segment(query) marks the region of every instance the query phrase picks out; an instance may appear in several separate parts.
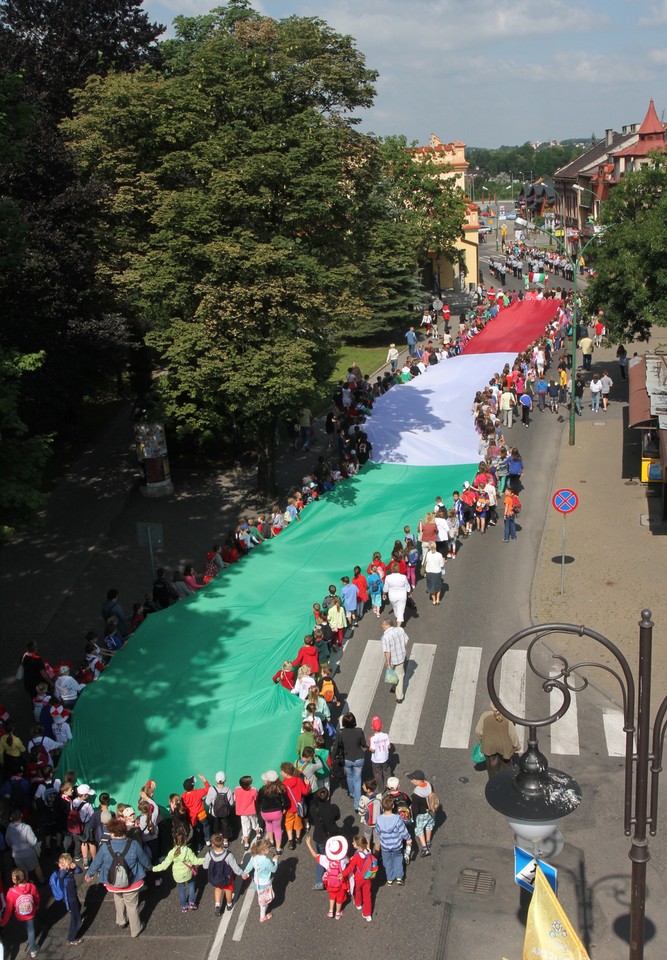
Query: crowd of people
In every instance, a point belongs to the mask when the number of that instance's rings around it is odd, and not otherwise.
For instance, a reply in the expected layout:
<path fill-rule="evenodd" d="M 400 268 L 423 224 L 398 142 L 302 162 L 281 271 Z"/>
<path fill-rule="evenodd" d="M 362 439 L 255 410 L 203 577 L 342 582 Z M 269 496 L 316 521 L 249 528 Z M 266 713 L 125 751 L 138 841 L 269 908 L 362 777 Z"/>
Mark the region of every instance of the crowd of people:
<path fill-rule="evenodd" d="M 0 925 L 13 917 L 26 924 L 30 957 L 38 951 L 34 923 L 46 886 L 70 914 L 68 944 L 81 943 L 80 873 L 88 883 L 98 879 L 114 897 L 117 924 L 140 936 L 139 892 L 146 886 L 159 887 L 162 873 L 170 869 L 183 915 L 198 909 L 202 897 L 195 875 L 206 876 L 216 916 L 235 905 L 240 879 L 253 879 L 262 922 L 270 921 L 274 879 L 284 847 L 294 851 L 304 840 L 315 861 L 314 889 L 328 891 L 327 916 L 340 920 L 349 898 L 370 922 L 378 877 L 388 886 L 405 883 L 405 868 L 413 859 L 428 857 L 441 803 L 427 775 L 420 768 L 405 775 L 409 791 L 404 793 L 394 768 L 392 746 L 379 717 L 373 717 L 368 737 L 345 706 L 334 676 L 345 644 L 366 614 L 382 619 L 383 649 L 398 705 L 403 702 L 408 637 L 405 631 L 420 575 L 433 606 L 442 604 L 446 559 L 454 560 L 467 537 L 485 534 L 502 519 L 503 541 L 516 541 L 524 465 L 519 449 L 506 440 L 516 409 L 522 409 L 522 422 L 528 424 L 534 400 L 539 410 L 555 410 L 572 395 L 573 382 L 562 347 L 571 330 L 571 303 L 565 299 L 543 335 L 475 394 L 470 411 L 480 441 L 478 471 L 445 501 L 440 495 L 413 528 L 406 524 L 387 558 L 374 551 L 365 566 L 352 566 L 312 607 L 313 627 L 291 659 L 279 665 L 272 679 L 302 701 L 300 730 L 295 731 L 294 755 L 263 773 L 258 790 L 248 773 L 232 787 L 221 769 L 213 779 L 189 777 L 158 806 L 156 782 L 150 780 L 129 803 L 110 801 L 113 784 L 88 785 L 73 770 L 60 771 L 59 753 L 75 731 L 75 705 L 86 684 L 97 681 L 108 662 L 149 615 L 195 592 L 301 518 L 302 510 L 368 461 L 372 448 L 363 427 L 376 397 L 406 381 L 398 362 L 373 384 L 353 366 L 337 389 L 326 426 L 328 449 L 285 503 L 260 516 L 242 519 L 226 540 L 208 551 L 201 578 L 191 566 L 169 576 L 160 568 L 145 603 L 128 614 L 116 589 L 110 589 L 100 611 L 105 627 L 103 638 L 89 632 L 81 664 L 49 664 L 31 641 L 19 668 L 36 722 L 26 743 L 15 734 L 11 718 L 0 706 L 2 775 L 2 844 L 15 863 Z M 447 329 L 438 337 L 437 319 L 432 317 L 432 338 L 412 346 L 407 380 L 427 374 L 430 367 L 459 351 L 512 301 L 500 290 L 460 317 L 457 337 Z M 341 811 L 331 794 L 346 786 L 358 821 L 354 831 L 339 827 Z M 557 359 L 558 381 L 546 375 Z M 238 860 L 231 848 L 238 841 Z"/>

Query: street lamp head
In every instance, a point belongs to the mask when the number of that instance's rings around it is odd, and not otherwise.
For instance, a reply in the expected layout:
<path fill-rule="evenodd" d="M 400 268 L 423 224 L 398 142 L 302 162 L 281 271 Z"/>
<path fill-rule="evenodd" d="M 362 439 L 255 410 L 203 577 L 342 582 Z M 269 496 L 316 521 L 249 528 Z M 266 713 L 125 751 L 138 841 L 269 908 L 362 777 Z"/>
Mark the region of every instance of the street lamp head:
<path fill-rule="evenodd" d="M 523 218 L 519 217 L 516 217 L 515 221 L 515 225 L 519 226 L 520 227 L 526 227 L 529 225 L 527 220 Z"/>
<path fill-rule="evenodd" d="M 558 822 L 579 807 L 582 796 L 581 789 L 575 780 L 566 773 L 549 767 L 547 759 L 539 750 L 536 740 L 531 740 L 526 751 L 520 758 L 516 767 L 507 768 L 491 778 L 486 787 L 486 798 L 491 807 L 505 816 L 511 829 L 518 838 L 530 843 L 536 843 L 544 839 L 556 830 Z"/>

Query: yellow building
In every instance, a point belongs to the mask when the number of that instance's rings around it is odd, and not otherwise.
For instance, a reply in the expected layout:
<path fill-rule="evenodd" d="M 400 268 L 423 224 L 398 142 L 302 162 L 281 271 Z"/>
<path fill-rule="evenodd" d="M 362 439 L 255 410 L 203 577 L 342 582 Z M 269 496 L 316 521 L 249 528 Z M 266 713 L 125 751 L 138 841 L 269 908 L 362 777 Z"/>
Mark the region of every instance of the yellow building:
<path fill-rule="evenodd" d="M 435 253 L 431 253 L 431 264 L 434 276 L 439 275 L 441 289 L 465 289 L 470 284 L 476 285 L 479 277 L 479 207 L 473 202 L 469 200 L 461 237 L 455 245 L 460 252 L 460 264 L 447 262 L 441 259 L 440 264 Z M 469 165 L 465 157 L 465 144 L 457 140 L 445 144 L 433 133 L 427 146 L 421 146 L 413 149 L 415 159 L 428 155 L 436 165 L 444 167 L 440 179 L 454 179 L 458 187 L 465 193 L 465 175 Z"/>

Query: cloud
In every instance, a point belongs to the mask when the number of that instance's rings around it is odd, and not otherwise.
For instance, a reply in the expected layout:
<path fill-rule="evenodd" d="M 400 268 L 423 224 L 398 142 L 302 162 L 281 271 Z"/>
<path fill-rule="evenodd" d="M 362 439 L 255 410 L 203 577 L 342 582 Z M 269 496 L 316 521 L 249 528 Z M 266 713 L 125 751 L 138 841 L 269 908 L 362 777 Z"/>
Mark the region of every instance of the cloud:
<path fill-rule="evenodd" d="M 667 24 L 667 0 L 661 0 L 660 3 L 651 5 L 651 14 L 647 17 L 640 17 L 638 21 L 638 26 L 644 28 L 657 26 Z"/>

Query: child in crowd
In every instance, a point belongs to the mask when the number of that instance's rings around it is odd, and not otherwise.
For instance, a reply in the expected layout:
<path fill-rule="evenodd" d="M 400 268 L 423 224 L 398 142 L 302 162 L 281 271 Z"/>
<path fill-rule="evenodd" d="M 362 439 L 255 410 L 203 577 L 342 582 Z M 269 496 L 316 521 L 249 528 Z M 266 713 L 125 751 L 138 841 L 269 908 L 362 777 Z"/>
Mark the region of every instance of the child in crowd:
<path fill-rule="evenodd" d="M 171 865 L 173 878 L 176 884 L 183 914 L 197 910 L 194 874 L 192 868 L 204 864 L 204 858 L 197 857 L 187 845 L 186 836 L 182 830 L 178 830 L 174 837 L 174 845 L 162 863 L 153 866 L 151 871 L 156 872 L 166 871 Z"/>
<path fill-rule="evenodd" d="M 370 566 L 370 572 L 367 579 L 373 613 L 379 620 L 382 604 L 382 591 L 383 583 L 382 578 L 379 573 L 377 565 L 373 562 Z"/>
<path fill-rule="evenodd" d="M 242 776 L 239 781 L 239 786 L 234 789 L 234 802 L 236 813 L 240 818 L 242 838 L 244 850 L 249 850 L 249 842 L 250 832 L 254 831 L 256 837 L 261 837 L 256 812 L 257 789 L 252 786 L 252 776 Z"/>
<path fill-rule="evenodd" d="M 353 878 L 353 898 L 356 909 L 361 910 L 363 918 L 368 922 L 372 922 L 372 881 L 378 873 L 378 860 L 371 851 L 368 839 L 362 835 L 356 835 L 352 841 L 355 851 L 348 864 L 343 871 L 343 878 Z"/>
<path fill-rule="evenodd" d="M 4 927 L 12 916 L 18 921 L 26 924 L 29 955 L 32 960 L 37 957 L 38 949 L 35 933 L 34 919 L 40 903 L 40 895 L 35 885 L 28 881 L 26 873 L 21 869 L 14 869 L 11 874 L 11 878 L 13 885 L 7 892 L 5 905 L 0 921 L 0 927 Z"/>
<path fill-rule="evenodd" d="M 389 765 L 389 753 L 392 748 L 389 737 L 382 729 L 382 721 L 378 716 L 374 716 L 371 721 L 371 725 L 374 732 L 369 739 L 368 747 L 371 752 L 371 760 L 374 777 L 381 790 L 383 790 L 385 786 L 387 778 L 391 775 L 391 769 Z"/>
<path fill-rule="evenodd" d="M 227 910 L 231 911 L 233 908 L 235 876 L 243 876 L 242 871 L 232 853 L 229 851 L 222 835 L 216 833 L 211 838 L 211 845 L 203 861 L 204 870 L 207 870 L 208 882 L 213 887 L 214 895 L 214 908 L 215 916 L 220 916 L 223 909 L 222 902 L 223 892 L 226 900 Z M 252 779 L 248 777 L 243 779 Z"/>
<path fill-rule="evenodd" d="M 320 696 L 329 704 L 333 702 L 338 708 L 341 705 L 340 696 L 337 686 L 333 678 L 333 672 L 331 666 L 327 665 L 321 667 L 320 678 L 318 685 Z"/>
<path fill-rule="evenodd" d="M 349 884 L 344 872 L 348 862 L 347 857 L 348 843 L 344 836 L 329 837 L 326 842 L 324 855 L 318 854 L 313 845 L 311 838 L 307 835 L 306 840 L 307 848 L 313 857 L 325 870 L 323 881 L 324 886 L 329 896 L 329 908 L 327 916 L 338 920 L 342 917 L 349 890 Z"/>
<path fill-rule="evenodd" d="M 296 674 L 294 670 L 292 662 L 289 660 L 284 661 L 282 668 L 272 677 L 274 683 L 280 683 L 284 688 L 290 692 L 292 692 L 294 688 L 296 680 Z"/>
<path fill-rule="evenodd" d="M 251 847 L 251 858 L 243 876 L 245 880 L 253 873 L 253 886 L 256 891 L 260 913 L 260 923 L 272 919 L 272 914 L 267 911 L 274 898 L 272 883 L 272 877 L 276 870 L 278 859 L 276 855 L 270 860 L 268 855 L 272 847 L 267 839 L 261 838 L 255 840 Z"/>
<path fill-rule="evenodd" d="M 76 875 L 82 873 L 82 869 L 76 864 L 70 854 L 64 853 L 58 859 L 57 881 L 62 891 L 65 906 L 70 916 L 68 939 L 68 946 L 78 945 L 84 942 L 78 936 L 81 926 L 81 907 L 77 890 Z"/>

